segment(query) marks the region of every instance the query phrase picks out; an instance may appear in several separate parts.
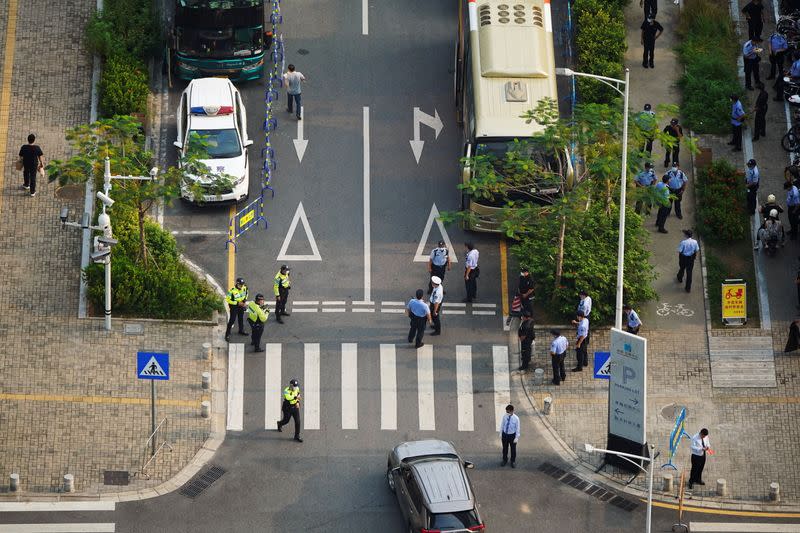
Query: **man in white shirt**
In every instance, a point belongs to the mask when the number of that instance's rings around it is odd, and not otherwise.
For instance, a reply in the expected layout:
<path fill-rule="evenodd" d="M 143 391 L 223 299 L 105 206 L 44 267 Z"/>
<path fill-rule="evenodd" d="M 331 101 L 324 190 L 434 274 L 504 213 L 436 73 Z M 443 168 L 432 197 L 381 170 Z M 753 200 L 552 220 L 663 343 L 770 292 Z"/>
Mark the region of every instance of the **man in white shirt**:
<path fill-rule="evenodd" d="M 283 76 L 287 90 L 287 96 L 288 100 L 287 109 L 289 113 L 293 113 L 293 103 L 296 103 L 296 116 L 298 120 L 301 120 L 301 91 L 302 93 L 301 82 L 306 82 L 306 79 L 302 73 L 295 70 L 295 66 L 292 64 L 288 64 L 287 71 Z"/>
<path fill-rule="evenodd" d="M 579 295 L 580 299 L 576 311 L 583 311 L 585 317 L 588 318 L 590 315 L 592 307 L 592 299 L 585 290 L 580 290 Z M 577 324 L 573 320 L 573 325 Z"/>
<path fill-rule="evenodd" d="M 560 383 L 566 379 L 566 373 L 564 363 L 568 346 L 568 340 L 562 335 L 558 329 L 551 329 L 550 332 L 553 337 L 550 347 L 550 351 L 553 373 L 553 378 L 552 383 L 555 385 L 560 385 Z"/>
<path fill-rule="evenodd" d="M 451 269 L 451 260 L 449 256 L 449 252 L 444 241 L 438 241 L 438 246 L 431 251 L 428 263 L 428 271 L 431 276 L 436 276 L 443 280 L 445 276 L 445 272 Z M 429 283 L 428 294 L 431 294 L 433 287 L 431 283 Z"/>
<path fill-rule="evenodd" d="M 703 428 L 691 438 L 691 470 L 688 484 L 688 488 L 692 489 L 694 484 L 705 485 L 702 479 L 702 475 L 706 460 L 706 452 L 710 449 L 710 444 L 708 436 L 708 429 Z"/>
<path fill-rule="evenodd" d="M 440 335 L 441 331 L 441 321 L 440 323 L 441 306 L 443 298 L 443 291 L 442 280 L 437 276 L 432 276 L 430 281 L 433 288 L 430 298 L 430 314 L 434 331 L 430 335 Z"/>
<path fill-rule="evenodd" d="M 511 447 L 511 467 L 515 469 L 516 453 L 516 448 L 520 435 L 520 421 L 518 417 L 514 412 L 514 406 L 510 404 L 506 406 L 506 414 L 502 417 L 500 435 L 501 437 L 503 458 L 501 466 L 505 466 L 508 462 L 508 448 Z"/>
<path fill-rule="evenodd" d="M 693 237 L 693 232 L 687 229 L 682 231 L 686 238 L 680 242 L 678 249 L 679 257 L 679 269 L 676 278 L 679 283 L 683 282 L 684 274 L 686 278 L 685 287 L 685 292 L 689 293 L 691 291 L 692 279 L 692 273 L 694 264 L 699 248 L 697 241 Z"/>
<path fill-rule="evenodd" d="M 588 367 L 588 352 L 589 320 L 585 316 L 583 311 L 578 311 L 576 320 L 572 321 L 576 326 L 576 356 L 577 362 L 576 367 L 571 370 L 574 372 L 582 371 L 583 367 Z"/>
<path fill-rule="evenodd" d="M 466 297 L 463 301 L 470 304 L 476 298 L 477 288 L 477 278 L 479 277 L 480 271 L 478 266 L 479 254 L 478 250 L 475 248 L 472 242 L 466 242 L 465 245 L 467 251 L 465 261 L 465 270 L 464 277 L 466 292 Z"/>
<path fill-rule="evenodd" d="M 629 304 L 623 305 L 623 312 L 626 317 L 626 331 L 630 333 L 638 335 L 642 323 L 637 313 L 632 308 Z"/>

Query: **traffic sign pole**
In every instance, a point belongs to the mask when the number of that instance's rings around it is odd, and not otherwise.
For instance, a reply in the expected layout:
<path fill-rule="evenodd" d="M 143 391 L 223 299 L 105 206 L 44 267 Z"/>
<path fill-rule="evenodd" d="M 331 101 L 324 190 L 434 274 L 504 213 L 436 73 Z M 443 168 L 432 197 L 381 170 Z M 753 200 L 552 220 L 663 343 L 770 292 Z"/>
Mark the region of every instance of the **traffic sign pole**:
<path fill-rule="evenodd" d="M 151 451 L 151 456 L 155 456 L 156 452 L 156 440 L 153 436 L 155 432 L 156 417 L 155 408 L 156 389 L 155 388 L 155 380 L 150 380 L 151 384 Z"/>

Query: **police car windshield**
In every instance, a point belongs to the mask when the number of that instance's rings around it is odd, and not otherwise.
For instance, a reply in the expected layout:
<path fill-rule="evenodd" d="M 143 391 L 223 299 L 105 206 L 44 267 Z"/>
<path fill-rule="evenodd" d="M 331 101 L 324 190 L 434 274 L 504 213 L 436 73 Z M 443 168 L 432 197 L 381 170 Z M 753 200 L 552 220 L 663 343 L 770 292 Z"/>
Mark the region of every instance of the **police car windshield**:
<path fill-rule="evenodd" d="M 202 140 L 198 148 L 202 153 L 200 157 L 203 159 L 218 159 L 238 157 L 242 154 L 241 145 L 239 141 L 238 133 L 236 129 L 223 129 L 219 130 L 193 130 L 189 133 L 192 137 Z"/>

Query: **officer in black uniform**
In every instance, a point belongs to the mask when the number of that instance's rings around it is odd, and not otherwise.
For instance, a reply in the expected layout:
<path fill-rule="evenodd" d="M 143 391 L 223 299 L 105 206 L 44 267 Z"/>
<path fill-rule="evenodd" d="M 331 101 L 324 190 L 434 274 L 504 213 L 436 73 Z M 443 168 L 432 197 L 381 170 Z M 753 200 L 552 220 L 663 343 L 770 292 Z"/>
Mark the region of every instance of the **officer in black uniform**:
<path fill-rule="evenodd" d="M 522 320 L 518 330 L 518 335 L 521 345 L 521 365 L 518 370 L 525 372 L 528 371 L 533 349 L 533 343 L 535 339 L 534 324 L 530 312 L 524 309 L 522 313 Z"/>

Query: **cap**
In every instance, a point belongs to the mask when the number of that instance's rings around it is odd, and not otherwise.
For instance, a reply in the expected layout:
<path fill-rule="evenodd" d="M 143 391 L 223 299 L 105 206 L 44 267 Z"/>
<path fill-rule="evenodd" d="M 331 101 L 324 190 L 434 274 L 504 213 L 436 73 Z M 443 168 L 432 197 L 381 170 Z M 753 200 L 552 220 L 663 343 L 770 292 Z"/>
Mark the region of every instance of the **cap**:
<path fill-rule="evenodd" d="M 677 118 L 672 118 L 670 122 L 670 124 L 675 125 L 679 122 Z"/>
<path fill-rule="evenodd" d="M 756 164 L 756 160 L 754 159 L 750 159 L 747 163 L 748 166 L 755 166 Z"/>
<path fill-rule="evenodd" d="M 245 282 L 245 280 L 243 278 L 239 277 L 240 278 L 236 278 L 235 283 L 236 284 L 244 284 Z"/>
<path fill-rule="evenodd" d="M 259 293 L 257 294 L 256 294 L 255 298 L 256 300 L 261 299 L 265 298 L 264 297 L 264 295 L 260 293 Z"/>
<path fill-rule="evenodd" d="M 588 295 L 587 291 L 582 289 L 582 290 L 579 291 L 579 295 L 581 296 L 586 295 Z"/>
<path fill-rule="evenodd" d="M 431 283 L 436 285 L 440 285 L 442 282 L 441 278 L 437 276 L 432 276 L 430 282 L 431 280 Z"/>
<path fill-rule="evenodd" d="M 438 246 L 440 247 L 444 247 L 446 246 L 445 241 L 441 240 L 438 241 Z"/>
<path fill-rule="evenodd" d="M 646 111 L 650 111 L 652 107 L 651 108 L 651 104 L 647 103 L 645 104 L 644 105 L 644 110 Z"/>
<path fill-rule="evenodd" d="M 559 329 L 555 329 L 555 328 L 550 330 L 550 334 L 554 336 L 559 336 L 561 333 Z"/>
<path fill-rule="evenodd" d="M 632 309 L 630 305 L 631 304 L 624 304 L 622 307 L 622 309 L 630 309 L 628 310 Z"/>
<path fill-rule="evenodd" d="M 288 266 L 284 264 L 285 265 L 281 265 L 280 270 L 289 270 L 289 267 Z"/>
<path fill-rule="evenodd" d="M 684 235 L 685 235 L 688 237 L 692 237 L 693 235 L 693 234 L 692 230 L 688 229 L 684 229 L 686 230 L 683 230 Z"/>
<path fill-rule="evenodd" d="M 294 378 L 290 380 L 289 384 L 294 387 L 300 386 L 299 385 L 299 381 L 295 378 Z"/>
<path fill-rule="evenodd" d="M 523 272 L 529 272 L 529 267 L 526 265 L 520 265 L 520 271 Z"/>
<path fill-rule="evenodd" d="M 653 168 L 653 164 L 650 162 L 646 162 L 644 167 L 648 169 Z"/>
<path fill-rule="evenodd" d="M 771 211 L 770 209 L 769 215 L 770 217 L 775 218 L 778 216 L 778 213 L 776 209 L 772 209 Z"/>
<path fill-rule="evenodd" d="M 772 203 L 776 201 L 776 198 L 774 194 L 770 194 L 769 196 L 768 194 L 767 201 L 770 203 Z"/>

